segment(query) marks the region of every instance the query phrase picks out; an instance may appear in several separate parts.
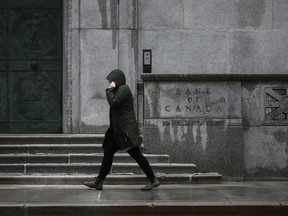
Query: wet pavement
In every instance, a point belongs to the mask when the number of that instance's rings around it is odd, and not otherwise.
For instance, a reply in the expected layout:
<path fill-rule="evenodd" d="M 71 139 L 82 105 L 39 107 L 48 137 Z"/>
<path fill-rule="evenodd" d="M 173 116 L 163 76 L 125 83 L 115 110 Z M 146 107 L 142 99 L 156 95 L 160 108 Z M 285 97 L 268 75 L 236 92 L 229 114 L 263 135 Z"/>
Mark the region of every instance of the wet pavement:
<path fill-rule="evenodd" d="M 158 188 L 148 192 L 140 191 L 141 185 L 104 185 L 104 191 L 97 191 L 93 189 L 89 189 L 81 185 L 0 185 L 0 216 L 12 215 L 15 216 L 19 215 L 27 216 L 32 215 L 36 216 L 45 215 L 95 215 L 95 211 L 99 215 L 114 215 L 117 208 L 117 215 L 156 215 L 155 211 L 160 215 L 181 215 L 173 213 L 173 209 L 178 211 L 181 208 L 182 213 L 186 211 L 186 215 L 196 215 L 197 210 L 199 215 L 214 215 L 216 209 L 220 215 L 250 215 L 249 208 L 256 208 L 250 210 L 256 215 L 288 215 L 288 181 L 269 181 L 265 182 L 254 181 L 250 182 L 227 182 L 220 184 L 176 185 L 162 185 Z M 222 214 L 219 207 L 220 207 L 227 212 Z M 206 212 L 210 207 L 210 213 Z M 243 211 L 241 214 L 236 211 Z M 70 213 L 72 208 L 74 213 Z M 144 208 L 148 208 L 147 212 Z M 174 206 L 170 211 L 169 209 Z"/>

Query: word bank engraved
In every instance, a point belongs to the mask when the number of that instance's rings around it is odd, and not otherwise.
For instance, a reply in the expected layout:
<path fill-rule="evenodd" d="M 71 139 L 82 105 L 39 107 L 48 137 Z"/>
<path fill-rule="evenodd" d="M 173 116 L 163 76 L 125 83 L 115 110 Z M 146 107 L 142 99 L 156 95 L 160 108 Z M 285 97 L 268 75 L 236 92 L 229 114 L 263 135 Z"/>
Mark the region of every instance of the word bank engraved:
<path fill-rule="evenodd" d="M 181 83 L 180 86 L 176 84 L 170 85 L 164 84 L 160 88 L 160 98 L 159 96 L 161 110 L 161 114 L 165 117 L 197 117 L 214 117 L 221 118 L 227 116 L 227 91 L 225 87 L 215 84 L 207 84 L 195 85 L 187 83 Z"/>

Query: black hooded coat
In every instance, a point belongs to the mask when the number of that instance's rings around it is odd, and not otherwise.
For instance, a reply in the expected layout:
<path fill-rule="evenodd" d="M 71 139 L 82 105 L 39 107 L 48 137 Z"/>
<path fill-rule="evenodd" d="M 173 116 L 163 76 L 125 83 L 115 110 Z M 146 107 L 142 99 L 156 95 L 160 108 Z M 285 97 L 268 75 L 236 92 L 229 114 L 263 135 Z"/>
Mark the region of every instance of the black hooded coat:
<path fill-rule="evenodd" d="M 120 150 L 124 149 L 128 149 L 142 144 L 142 140 L 140 136 L 139 130 L 134 111 L 134 105 L 133 97 L 131 91 L 129 87 L 126 83 L 126 79 L 124 74 L 121 70 L 117 69 L 109 73 L 106 79 L 110 82 L 114 81 L 117 87 L 111 88 L 106 89 L 106 94 L 107 100 L 110 106 L 109 116 L 110 120 L 110 126 L 105 135 L 105 136 L 102 148 L 106 143 L 109 136 L 113 136 Z"/>

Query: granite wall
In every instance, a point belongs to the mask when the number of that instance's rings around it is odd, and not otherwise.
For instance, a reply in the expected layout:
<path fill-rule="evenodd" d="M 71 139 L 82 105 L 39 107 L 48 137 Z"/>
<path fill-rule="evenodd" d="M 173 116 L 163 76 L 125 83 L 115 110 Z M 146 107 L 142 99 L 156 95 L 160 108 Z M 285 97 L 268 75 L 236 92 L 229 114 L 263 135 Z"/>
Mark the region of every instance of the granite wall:
<path fill-rule="evenodd" d="M 244 83 L 242 86 L 242 114 L 244 134 L 245 154 L 245 175 L 249 178 L 264 178 L 288 177 L 288 109 L 288 82 L 279 82 Z"/>
<path fill-rule="evenodd" d="M 216 171 L 227 177 L 236 179 L 251 178 L 271 179 L 287 177 L 288 142 L 287 138 L 288 97 L 288 83 L 280 80 L 287 80 L 288 75 L 234 75 L 220 74 L 209 75 L 165 74 L 142 74 L 144 93 L 144 107 L 143 111 L 144 125 L 143 130 L 145 149 L 148 153 L 165 153 L 171 155 L 171 162 L 188 162 L 197 164 L 200 172 L 211 172 Z"/>
<path fill-rule="evenodd" d="M 146 140 L 144 144 L 147 151 L 170 152 L 174 162 L 195 162 L 201 171 L 218 171 L 227 176 L 266 177 L 280 177 L 287 176 L 288 155 L 287 106 L 288 78 L 259 80 L 255 79 L 258 75 L 276 76 L 288 74 L 288 1 L 284 0 L 72 0 L 73 82 L 73 133 L 103 133 L 108 127 L 108 106 L 104 92 L 108 84 L 105 79 L 110 70 L 117 68 L 124 70 L 135 97 L 135 108 L 137 112 L 139 124 Z M 210 88 L 210 97 L 204 95 L 202 100 L 185 97 L 162 97 L 183 84 L 183 79 L 179 84 L 177 79 L 161 82 L 143 82 L 141 75 L 143 70 L 142 49 L 152 49 L 152 74 L 161 75 L 187 74 L 213 76 L 207 80 L 201 80 L 196 83 L 192 80 L 186 80 L 185 85 L 188 89 L 192 87 Z M 252 75 L 253 81 L 237 79 L 229 80 L 229 75 Z M 155 139 L 148 140 L 150 128 L 163 147 L 155 148 Z M 226 74 L 225 82 L 218 79 L 213 82 L 214 75 Z M 180 100 L 200 105 L 198 106 L 180 105 Z M 221 112 L 212 106 L 213 102 L 220 104 Z M 166 146 L 164 140 L 168 138 L 172 141 Z M 175 144 L 182 146 L 176 153 Z M 217 98 L 218 94 L 224 97 Z"/>
<path fill-rule="evenodd" d="M 109 123 L 108 114 L 109 107 L 106 100 L 105 89 L 110 85 L 106 79 L 109 72 L 117 68 L 122 69 L 127 77 L 127 82 L 130 86 L 135 96 L 136 94 L 136 79 L 138 47 L 137 38 L 137 1 L 127 0 L 122 1 L 112 0 L 73 0 L 72 11 L 73 51 L 73 120 L 73 133 L 102 133 L 106 130 Z"/>
<path fill-rule="evenodd" d="M 150 153 L 161 153 L 170 154 L 172 162 L 191 163 L 196 164 L 200 172 L 218 172 L 227 176 L 242 177 L 244 170 L 243 152 L 244 148 L 241 112 L 241 83 L 237 82 L 204 82 L 196 82 L 191 79 L 186 79 L 179 82 L 180 76 L 172 76 L 167 75 L 165 80 L 160 82 L 152 76 L 150 80 L 143 76 L 145 80 L 144 85 L 144 138 L 145 150 Z"/>
<path fill-rule="evenodd" d="M 146 49 L 152 49 L 153 57 L 153 73 L 168 74 L 166 73 L 211 74 L 227 73 L 232 74 L 283 74 L 287 73 L 288 63 L 288 43 L 286 43 L 288 39 L 288 16 L 285 11 L 288 7 L 288 2 L 284 0 L 166 0 L 138 0 L 139 8 L 138 28 L 139 30 L 139 50 Z M 139 63 L 143 59 L 139 55 Z M 138 68 L 141 72 L 141 62 Z"/>

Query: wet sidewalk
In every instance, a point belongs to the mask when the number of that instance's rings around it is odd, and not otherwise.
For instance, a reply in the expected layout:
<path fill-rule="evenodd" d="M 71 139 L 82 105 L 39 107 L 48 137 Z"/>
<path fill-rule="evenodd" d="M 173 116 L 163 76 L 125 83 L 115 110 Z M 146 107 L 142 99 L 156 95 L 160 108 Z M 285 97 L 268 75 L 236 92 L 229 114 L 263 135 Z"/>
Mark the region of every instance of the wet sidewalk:
<path fill-rule="evenodd" d="M 251 182 L 227 182 L 220 184 L 177 185 L 162 185 L 157 189 L 147 192 L 142 192 L 140 189 L 141 185 L 104 185 L 104 191 L 91 190 L 81 185 L 13 185 L 0 185 L 0 216 L 12 215 L 17 216 L 75 215 L 79 216 L 102 215 L 206 215 L 288 215 L 288 181 L 271 181 L 265 182 L 253 181 Z"/>

